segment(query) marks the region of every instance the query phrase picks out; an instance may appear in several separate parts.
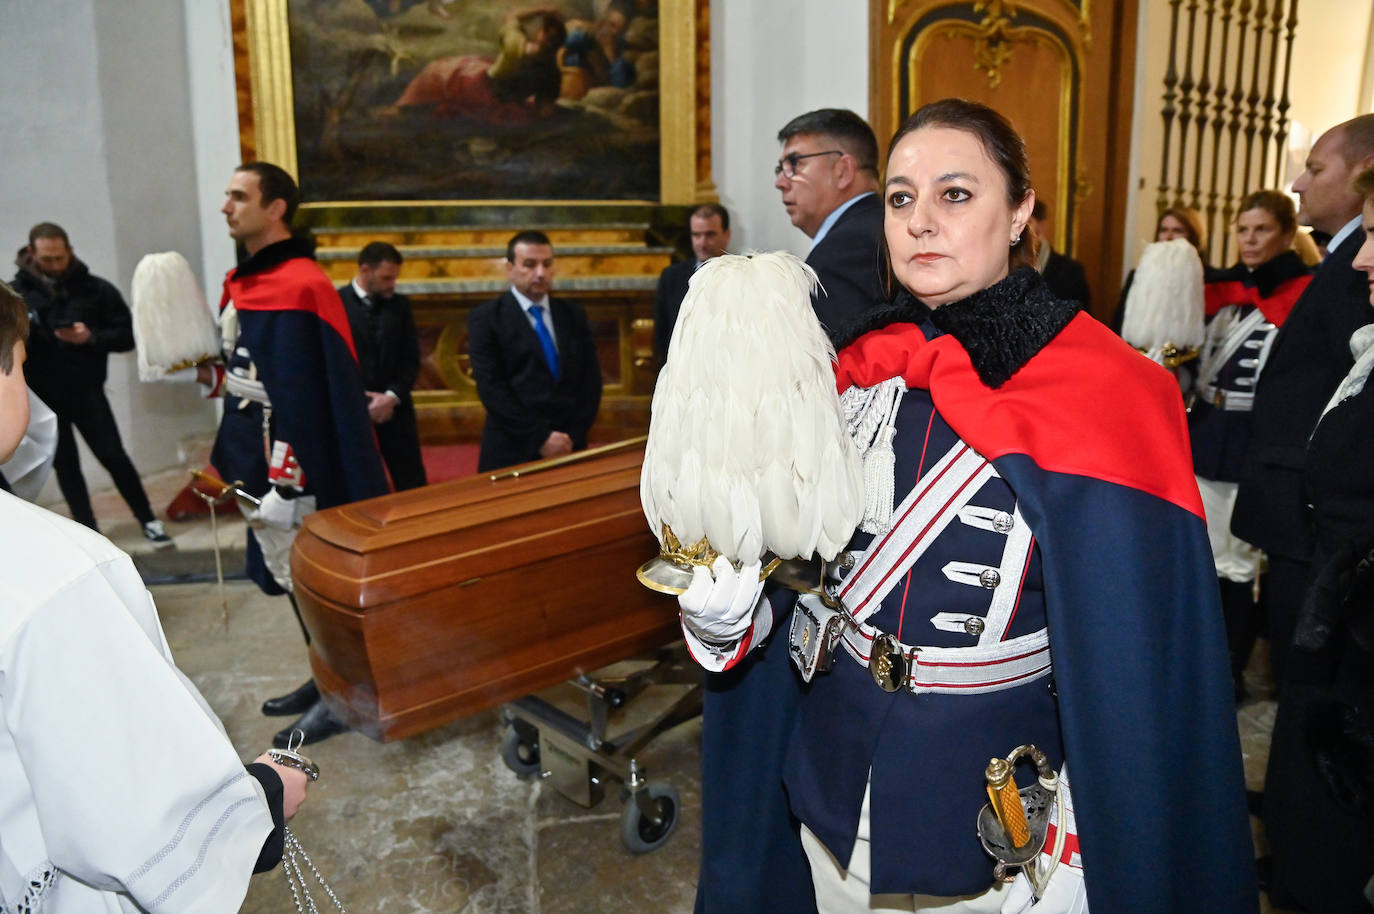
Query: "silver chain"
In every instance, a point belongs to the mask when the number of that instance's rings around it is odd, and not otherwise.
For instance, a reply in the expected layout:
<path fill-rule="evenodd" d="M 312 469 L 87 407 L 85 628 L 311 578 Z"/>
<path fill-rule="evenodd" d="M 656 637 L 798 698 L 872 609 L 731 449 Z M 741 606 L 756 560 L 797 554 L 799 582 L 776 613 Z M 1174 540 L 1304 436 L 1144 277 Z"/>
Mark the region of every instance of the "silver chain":
<path fill-rule="evenodd" d="M 304 860 L 305 864 L 333 903 L 335 908 L 342 914 L 346 914 L 346 910 L 339 901 L 332 889 L 324 879 L 289 828 L 284 827 L 284 846 L 283 867 L 286 873 L 293 900 L 298 914 L 318 914 L 318 910 L 306 883 L 298 857 Z M 302 905 L 302 895 L 306 904 Z"/>

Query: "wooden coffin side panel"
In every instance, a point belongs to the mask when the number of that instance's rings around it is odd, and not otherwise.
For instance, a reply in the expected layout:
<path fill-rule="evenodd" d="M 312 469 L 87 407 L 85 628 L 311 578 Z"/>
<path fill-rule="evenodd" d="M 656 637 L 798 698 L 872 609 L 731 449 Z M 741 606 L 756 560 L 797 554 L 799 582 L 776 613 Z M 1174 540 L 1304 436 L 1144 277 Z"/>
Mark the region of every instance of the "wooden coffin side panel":
<path fill-rule="evenodd" d="M 470 478 L 311 514 L 296 540 L 292 564 L 298 603 L 312 638 L 310 657 L 316 679 L 328 702 L 352 727 L 380 740 L 401 738 L 496 705 L 680 637 L 675 602 L 638 584 L 635 569 L 658 551 L 638 502 L 641 450 L 615 453 L 513 479 Z"/>
<path fill-rule="evenodd" d="M 632 573 L 654 539 L 645 532 L 598 546 L 584 553 L 565 553 L 525 567 L 438 589 L 420 599 L 400 602 L 361 613 L 320 600 L 300 588 L 297 597 L 313 637 L 309 655 L 316 679 L 329 704 L 353 727 L 379 740 L 398 739 L 498 705 L 680 637 L 674 601 L 641 587 Z M 623 568 L 624 574 L 589 573 L 589 569 Z"/>
<path fill-rule="evenodd" d="M 474 526 L 524 510 L 521 504 L 556 505 L 584 496 L 585 492 L 633 489 L 636 495 L 644 451 L 643 443 L 634 440 L 582 453 L 565 465 L 540 470 L 541 461 L 512 468 L 496 478 L 484 473 L 370 499 L 311 515 L 306 520 L 306 527 L 317 526 L 322 537 L 345 549 L 361 552 L 400 542 L 411 542 L 437 531 Z"/>

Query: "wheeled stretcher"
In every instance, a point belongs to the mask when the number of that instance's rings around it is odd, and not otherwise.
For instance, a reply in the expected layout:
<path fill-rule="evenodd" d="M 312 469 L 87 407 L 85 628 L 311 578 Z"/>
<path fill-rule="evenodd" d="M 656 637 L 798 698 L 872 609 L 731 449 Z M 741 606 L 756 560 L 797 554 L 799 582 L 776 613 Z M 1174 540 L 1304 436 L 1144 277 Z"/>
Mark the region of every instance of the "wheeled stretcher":
<path fill-rule="evenodd" d="M 570 680 L 565 686 L 520 698 L 502 708 L 508 728 L 502 743 L 502 758 L 508 767 L 522 777 L 539 776 L 569 800 L 589 808 L 601 803 L 609 780 L 621 784 L 623 805 L 620 826 L 622 842 L 630 852 L 642 853 L 658 849 L 676 827 L 682 802 L 677 789 L 663 780 L 649 780 L 648 773 L 635 756 L 655 738 L 702 713 L 701 672 L 679 642 L 648 655 Z M 646 713 L 633 708 L 653 686 L 675 686 L 667 700 L 659 694 Z M 585 713 L 575 712 L 579 697 Z"/>

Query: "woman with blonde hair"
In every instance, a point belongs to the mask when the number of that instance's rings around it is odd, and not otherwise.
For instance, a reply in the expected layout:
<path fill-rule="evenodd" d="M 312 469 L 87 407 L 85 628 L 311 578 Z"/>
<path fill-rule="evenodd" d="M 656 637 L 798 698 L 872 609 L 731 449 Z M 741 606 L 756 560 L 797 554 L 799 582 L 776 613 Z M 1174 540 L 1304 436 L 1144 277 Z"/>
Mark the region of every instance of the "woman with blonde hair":
<path fill-rule="evenodd" d="M 1200 255 L 1205 259 L 1207 252 L 1207 232 L 1200 213 L 1191 207 L 1173 206 L 1164 210 L 1157 221 L 1155 241 L 1163 241 L 1183 237 L 1198 250 Z"/>

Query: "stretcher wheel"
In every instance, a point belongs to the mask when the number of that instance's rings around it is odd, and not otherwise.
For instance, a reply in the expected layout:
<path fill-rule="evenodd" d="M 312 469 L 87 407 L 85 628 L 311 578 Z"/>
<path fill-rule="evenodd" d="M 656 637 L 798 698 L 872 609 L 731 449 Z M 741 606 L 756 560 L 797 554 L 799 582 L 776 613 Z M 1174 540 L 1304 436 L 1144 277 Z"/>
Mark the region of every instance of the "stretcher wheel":
<path fill-rule="evenodd" d="M 514 720 L 503 736 L 500 753 L 505 765 L 519 777 L 527 779 L 539 775 L 542 771 L 538 733 L 534 728 L 522 727 Z"/>
<path fill-rule="evenodd" d="M 665 782 L 651 782 L 644 787 L 650 801 L 654 806 L 659 822 L 655 822 L 642 812 L 633 795 L 626 800 L 621 817 L 621 836 L 623 844 L 630 852 L 640 854 L 656 850 L 666 841 L 675 828 L 679 818 L 680 800 L 677 790 Z"/>

